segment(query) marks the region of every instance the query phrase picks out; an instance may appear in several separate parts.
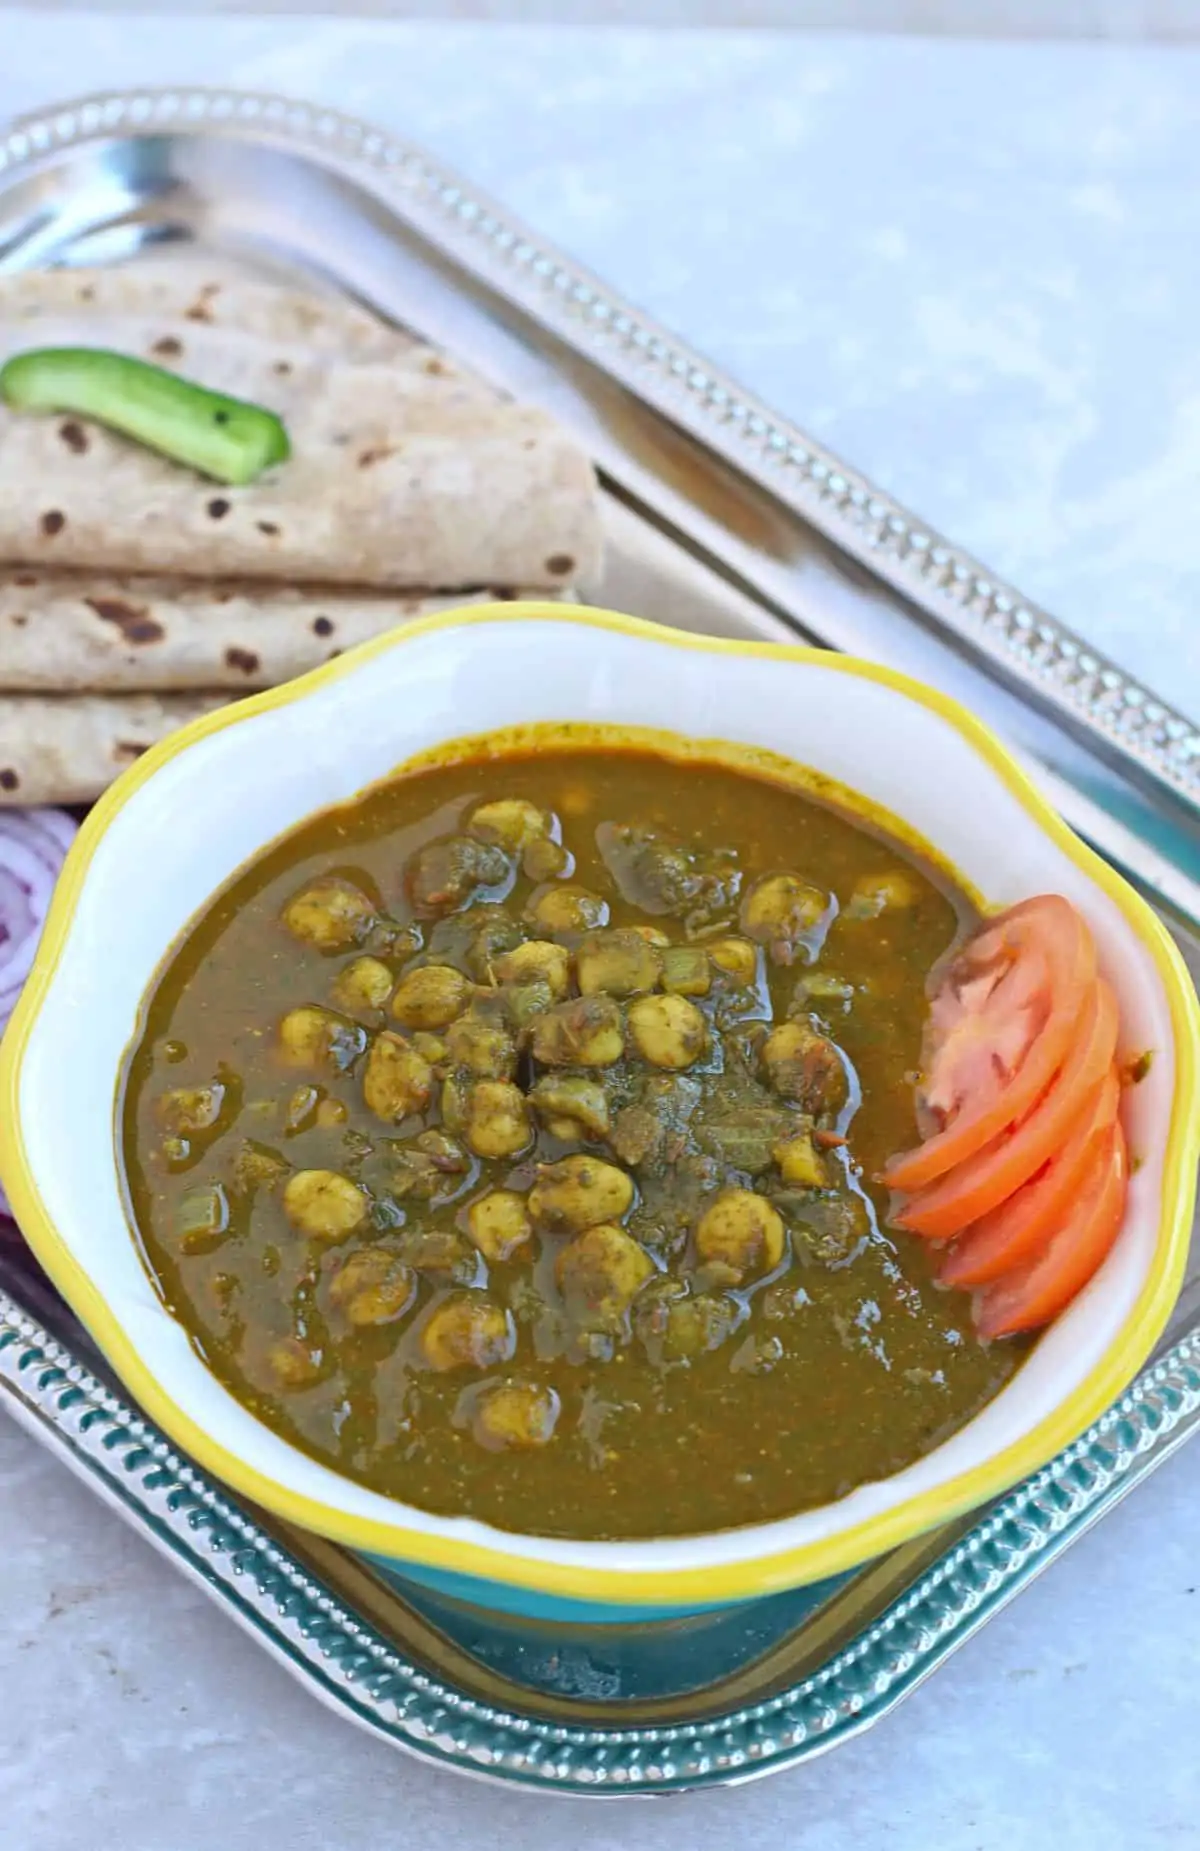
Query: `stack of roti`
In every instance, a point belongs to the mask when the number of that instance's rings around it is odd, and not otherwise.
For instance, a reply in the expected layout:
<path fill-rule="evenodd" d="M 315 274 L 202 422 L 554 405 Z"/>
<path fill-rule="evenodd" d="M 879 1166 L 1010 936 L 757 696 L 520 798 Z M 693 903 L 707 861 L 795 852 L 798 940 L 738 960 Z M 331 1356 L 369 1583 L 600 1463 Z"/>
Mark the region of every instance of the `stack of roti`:
<path fill-rule="evenodd" d="M 29 348 L 88 346 L 149 360 L 200 384 L 276 411 L 287 426 L 293 455 L 245 488 L 221 486 L 83 418 L 0 412 L 0 803 L 89 802 L 150 743 L 219 703 L 299 675 L 353 645 L 436 609 L 503 596 L 563 596 L 595 574 L 602 548 L 595 478 L 588 457 L 542 411 L 510 402 L 445 358 L 351 305 L 201 267 L 194 260 L 103 271 L 55 271 L 0 278 L 0 363 Z"/>

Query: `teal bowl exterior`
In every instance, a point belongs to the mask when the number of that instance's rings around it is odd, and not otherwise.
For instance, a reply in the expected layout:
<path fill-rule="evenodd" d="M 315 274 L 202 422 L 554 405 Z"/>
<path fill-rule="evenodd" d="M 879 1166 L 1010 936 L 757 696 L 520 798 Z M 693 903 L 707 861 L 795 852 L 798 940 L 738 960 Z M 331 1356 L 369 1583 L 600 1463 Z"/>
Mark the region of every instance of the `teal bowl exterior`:
<path fill-rule="evenodd" d="M 563 1598 L 470 1576 L 427 1569 L 402 1560 L 367 1555 L 361 1558 L 427 1623 L 475 1663 L 531 1693 L 560 1701 L 629 1704 L 689 1699 L 756 1663 L 798 1633 L 808 1619 L 853 1577 L 848 1574 L 738 1604 L 678 1607 L 599 1603 Z"/>
<path fill-rule="evenodd" d="M 454 1572 L 440 1571 L 393 1558 L 365 1556 L 372 1567 L 407 1596 L 414 1591 L 468 1605 L 477 1610 L 536 1621 L 589 1626 L 621 1626 L 687 1619 L 716 1613 L 727 1614 L 760 1608 L 776 1596 L 730 1605 L 726 1603 L 671 1605 L 616 1604 L 577 1600 Z M 789 1591 L 786 1597 L 793 1615 L 819 1606 L 850 1577 L 841 1575 Z"/>
<path fill-rule="evenodd" d="M 587 1625 L 624 1624 L 684 1617 L 689 1614 L 718 1610 L 713 1608 L 625 1605 L 582 1601 L 454 1572 L 436 1570 L 393 1558 L 369 1556 L 364 1559 L 406 1595 L 413 1588 L 486 1611 L 535 1620 Z"/>

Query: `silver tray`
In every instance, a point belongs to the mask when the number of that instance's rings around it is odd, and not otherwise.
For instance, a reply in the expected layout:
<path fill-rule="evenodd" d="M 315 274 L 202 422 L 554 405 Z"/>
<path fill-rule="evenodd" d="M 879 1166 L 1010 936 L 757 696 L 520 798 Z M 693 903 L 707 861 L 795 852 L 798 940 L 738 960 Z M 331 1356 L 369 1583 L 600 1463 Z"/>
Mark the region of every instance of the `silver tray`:
<path fill-rule="evenodd" d="M 171 258 L 182 247 L 349 295 L 448 350 L 496 383 L 555 412 L 591 449 L 603 478 L 609 557 L 590 598 L 683 627 L 781 642 L 802 638 L 889 662 L 955 692 L 1009 737 L 1074 826 L 1145 889 L 1200 972 L 1200 733 L 1182 716 L 926 527 L 421 151 L 335 113 L 276 98 L 178 90 L 85 98 L 20 123 L 0 139 L 0 269 Z M 814 1603 L 802 1593 L 716 1616 L 621 1631 L 516 1625 L 387 1581 L 350 1553 L 240 1506 L 179 1453 L 127 1400 L 84 1333 L 17 1244 L 0 1242 L 0 1404 L 184 1569 L 320 1698 L 398 1746 L 465 1771 L 554 1791 L 596 1794 L 662 1791 L 745 1780 L 818 1754 L 873 1723 L 1200 1425 L 1200 1269 L 1190 1275 L 1159 1355 L 1113 1410 L 1054 1463 L 989 1509 L 866 1566 Z"/>

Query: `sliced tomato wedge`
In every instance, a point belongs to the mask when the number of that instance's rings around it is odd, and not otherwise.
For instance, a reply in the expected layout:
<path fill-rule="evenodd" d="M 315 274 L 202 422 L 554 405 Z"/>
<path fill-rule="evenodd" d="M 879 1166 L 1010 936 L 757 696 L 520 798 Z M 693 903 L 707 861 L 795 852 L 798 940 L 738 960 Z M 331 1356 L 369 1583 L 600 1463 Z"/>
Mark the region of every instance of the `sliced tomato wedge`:
<path fill-rule="evenodd" d="M 1053 1320 L 1093 1277 L 1115 1242 L 1121 1226 L 1128 1184 L 1128 1164 L 1125 1137 L 1117 1120 L 1106 1135 L 1104 1146 L 1066 1221 L 1040 1253 L 976 1294 L 974 1304 L 975 1325 L 981 1338 L 992 1339 L 1043 1326 Z"/>
<path fill-rule="evenodd" d="M 1083 1115 L 1091 1111 L 1115 1054 L 1118 1026 L 1117 1003 L 1110 986 L 1101 978 L 1093 986 L 1090 1002 L 1066 1062 L 1034 1108 L 996 1140 L 910 1199 L 892 1218 L 897 1225 L 932 1239 L 948 1240 L 996 1208 L 1030 1179 L 1062 1147 Z"/>
<path fill-rule="evenodd" d="M 881 1179 L 892 1188 L 907 1192 L 923 1188 L 982 1149 L 1032 1108 L 1062 1065 L 1096 974 L 1096 951 L 1083 917 L 1063 898 L 1049 894 L 1019 904 L 986 926 L 936 974 L 923 1056 L 924 1079 L 918 1103 L 918 1122 L 927 1134 L 923 1144 L 890 1160 Z"/>
<path fill-rule="evenodd" d="M 1046 1025 L 1053 1006 L 1052 969 L 1042 949 L 1034 942 L 1021 949 L 1000 939 L 992 955 L 990 933 L 935 992 L 931 1001 L 926 1038 L 927 1064 L 917 1100 L 918 1121 L 927 1138 L 935 1136 L 956 1119 L 965 1100 L 980 1108 L 1001 1098 Z"/>
<path fill-rule="evenodd" d="M 997 1278 L 1049 1242 L 1104 1147 L 1104 1141 L 1116 1119 L 1121 1091 L 1115 1066 L 1110 1068 L 1095 1097 L 1090 1111 L 1082 1114 L 1067 1140 L 1049 1162 L 997 1208 L 970 1226 L 948 1252 L 937 1276 L 942 1284 L 955 1288 L 977 1287 Z"/>

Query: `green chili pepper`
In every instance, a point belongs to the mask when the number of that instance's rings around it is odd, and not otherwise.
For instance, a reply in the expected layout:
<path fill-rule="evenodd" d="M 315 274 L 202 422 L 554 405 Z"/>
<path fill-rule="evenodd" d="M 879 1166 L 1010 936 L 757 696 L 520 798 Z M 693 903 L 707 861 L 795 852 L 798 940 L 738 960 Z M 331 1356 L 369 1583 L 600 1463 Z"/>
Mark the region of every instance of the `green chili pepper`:
<path fill-rule="evenodd" d="M 224 484 L 245 485 L 270 466 L 288 460 L 291 446 L 280 418 L 266 409 L 213 392 L 154 365 L 107 349 L 48 348 L 16 354 L 0 370 L 0 398 L 12 409 L 77 414 L 95 420 L 170 458 Z"/>

